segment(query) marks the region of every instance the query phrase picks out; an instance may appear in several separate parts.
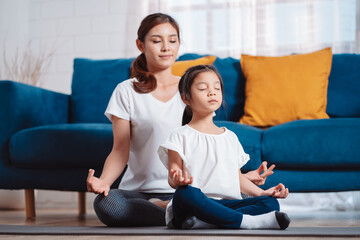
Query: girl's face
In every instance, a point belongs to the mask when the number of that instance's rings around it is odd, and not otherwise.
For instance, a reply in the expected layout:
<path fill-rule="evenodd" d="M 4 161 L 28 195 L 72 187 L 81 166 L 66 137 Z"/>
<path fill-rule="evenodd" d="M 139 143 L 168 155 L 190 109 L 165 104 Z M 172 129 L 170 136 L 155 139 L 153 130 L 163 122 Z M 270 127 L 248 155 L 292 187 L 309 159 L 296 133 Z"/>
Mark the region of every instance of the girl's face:
<path fill-rule="evenodd" d="M 137 40 L 137 45 L 140 51 L 145 54 L 147 62 L 148 70 L 151 72 L 155 72 L 161 70 L 169 68 L 173 65 L 177 57 L 178 51 L 180 45 L 177 32 L 175 28 L 169 23 L 164 23 L 158 25 L 154 27 L 149 31 L 145 37 L 144 42 Z"/>
<path fill-rule="evenodd" d="M 217 75 L 212 71 L 207 71 L 201 73 L 197 75 L 192 84 L 190 89 L 191 91 L 191 99 L 187 104 L 191 106 L 193 113 L 212 113 L 220 107 L 222 103 L 222 94 L 220 81 Z"/>

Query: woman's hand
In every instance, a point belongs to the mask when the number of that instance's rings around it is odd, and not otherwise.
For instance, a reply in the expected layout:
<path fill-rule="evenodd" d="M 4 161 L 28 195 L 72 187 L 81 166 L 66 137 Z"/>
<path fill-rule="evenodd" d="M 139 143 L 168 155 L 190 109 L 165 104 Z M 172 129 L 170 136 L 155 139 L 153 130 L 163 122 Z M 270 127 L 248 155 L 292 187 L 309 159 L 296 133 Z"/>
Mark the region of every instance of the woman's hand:
<path fill-rule="evenodd" d="M 268 189 L 264 191 L 262 195 L 265 196 L 269 196 L 277 198 L 286 198 L 288 196 L 289 192 L 288 188 L 284 188 L 286 187 L 281 183 L 276 186 Z"/>
<path fill-rule="evenodd" d="M 104 196 L 107 196 L 110 189 L 110 187 L 105 181 L 98 178 L 94 176 L 95 171 L 93 169 L 89 169 L 89 171 L 87 179 L 87 188 L 88 192 L 93 192 L 99 194 L 104 193 Z"/>
<path fill-rule="evenodd" d="M 258 169 L 253 171 L 249 171 L 249 172 L 243 175 L 247 177 L 247 178 L 255 184 L 259 186 L 264 184 L 266 180 L 266 178 L 274 173 L 273 170 L 275 167 L 275 165 L 274 164 L 269 167 L 271 168 L 267 168 L 267 163 L 265 160 L 259 167 Z"/>
<path fill-rule="evenodd" d="M 178 169 L 171 169 L 171 179 L 174 184 L 178 187 L 178 186 L 187 185 L 191 184 L 193 181 L 193 177 L 188 175 L 187 171 L 184 171 L 184 174 L 182 170 Z"/>

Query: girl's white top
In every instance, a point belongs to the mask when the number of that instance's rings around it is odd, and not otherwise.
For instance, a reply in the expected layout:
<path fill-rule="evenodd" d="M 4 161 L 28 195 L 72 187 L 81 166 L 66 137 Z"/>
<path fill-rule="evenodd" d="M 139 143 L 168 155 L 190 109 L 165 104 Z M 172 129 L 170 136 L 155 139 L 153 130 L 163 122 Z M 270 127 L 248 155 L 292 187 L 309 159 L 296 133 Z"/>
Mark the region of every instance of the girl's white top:
<path fill-rule="evenodd" d="M 239 179 L 239 170 L 249 159 L 249 155 L 245 153 L 235 133 L 225 128 L 223 133 L 218 135 L 202 133 L 194 129 L 187 125 L 175 129 L 159 148 L 158 153 L 163 164 L 168 168 L 168 150 L 173 150 L 179 154 L 183 161 L 184 171 L 187 171 L 193 178 L 192 186 L 201 189 L 205 195 L 212 198 L 231 199 L 241 199 L 241 195 Z"/>
<path fill-rule="evenodd" d="M 164 141 L 171 131 L 181 125 L 182 117 L 185 107 L 178 91 L 168 102 L 163 102 L 157 99 L 150 93 L 142 94 L 135 92 L 132 82 L 137 80 L 133 78 L 120 83 L 114 90 L 107 107 L 105 114 L 111 122 L 111 115 L 130 121 L 131 125 L 130 154 L 129 156 L 128 167 L 118 188 L 132 191 L 164 193 L 170 193 L 175 191 L 169 185 L 167 179 L 168 174 L 167 170 L 160 161 L 157 152 L 159 145 Z"/>
<path fill-rule="evenodd" d="M 225 128 L 223 133 L 218 135 L 202 133 L 194 129 L 187 125 L 175 129 L 164 143 L 160 145 L 158 152 L 160 159 L 167 168 L 168 166 L 168 150 L 172 150 L 178 153 L 183 161 L 184 171 L 187 171 L 193 178 L 192 186 L 201 189 L 204 194 L 210 198 L 223 199 L 241 199 L 239 176 L 239 170 L 249 159 L 249 155 L 245 153 L 236 135 L 231 131 Z M 172 203 L 172 199 L 166 207 L 165 221 L 168 227 L 173 218 Z"/>

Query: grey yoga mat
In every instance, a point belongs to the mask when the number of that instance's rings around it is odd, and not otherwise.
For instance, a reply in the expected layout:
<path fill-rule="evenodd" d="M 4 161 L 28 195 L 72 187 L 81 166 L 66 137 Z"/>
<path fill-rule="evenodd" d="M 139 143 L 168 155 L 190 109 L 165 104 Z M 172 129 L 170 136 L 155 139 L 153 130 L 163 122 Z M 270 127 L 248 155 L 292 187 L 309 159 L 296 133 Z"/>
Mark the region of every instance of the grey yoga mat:
<path fill-rule="evenodd" d="M 116 228 L 101 226 L 40 226 L 18 225 L 0 225 L 0 235 L 198 235 L 239 236 L 293 236 L 332 237 L 360 237 L 360 227 L 290 227 L 285 230 L 244 230 L 222 229 L 205 229 L 183 230 L 168 229 L 164 227 L 143 227 L 121 228 Z"/>

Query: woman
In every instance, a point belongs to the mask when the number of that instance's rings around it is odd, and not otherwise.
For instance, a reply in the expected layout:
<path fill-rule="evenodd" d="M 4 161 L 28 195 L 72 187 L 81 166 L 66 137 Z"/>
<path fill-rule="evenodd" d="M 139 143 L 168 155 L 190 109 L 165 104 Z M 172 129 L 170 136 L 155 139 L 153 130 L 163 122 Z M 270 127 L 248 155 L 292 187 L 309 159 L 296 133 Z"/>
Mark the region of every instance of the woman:
<path fill-rule="evenodd" d="M 87 181 L 88 191 L 99 194 L 94 202 L 94 209 L 99 219 L 108 226 L 152 226 L 165 225 L 165 206 L 172 197 L 174 191 L 167 182 L 167 171 L 159 159 L 157 152 L 159 146 L 173 129 L 180 126 L 185 106 L 178 91 L 178 85 L 180 78 L 171 74 L 171 67 L 176 59 L 180 44 L 180 33 L 178 25 L 174 19 L 166 14 L 157 13 L 147 16 L 141 23 L 138 32 L 137 46 L 141 53 L 133 62 L 131 72 L 132 78 L 121 83 L 115 88 L 105 113 L 112 123 L 114 140 L 112 150 L 105 162 L 101 176 L 98 178 L 94 176 L 94 170 L 90 169 Z M 267 170 L 265 162 L 255 171 L 250 172 L 247 176 L 257 184 L 263 184 L 267 176 L 272 174 L 273 165 Z M 124 170 L 126 165 L 129 165 L 118 188 L 110 190 L 112 184 Z"/>

